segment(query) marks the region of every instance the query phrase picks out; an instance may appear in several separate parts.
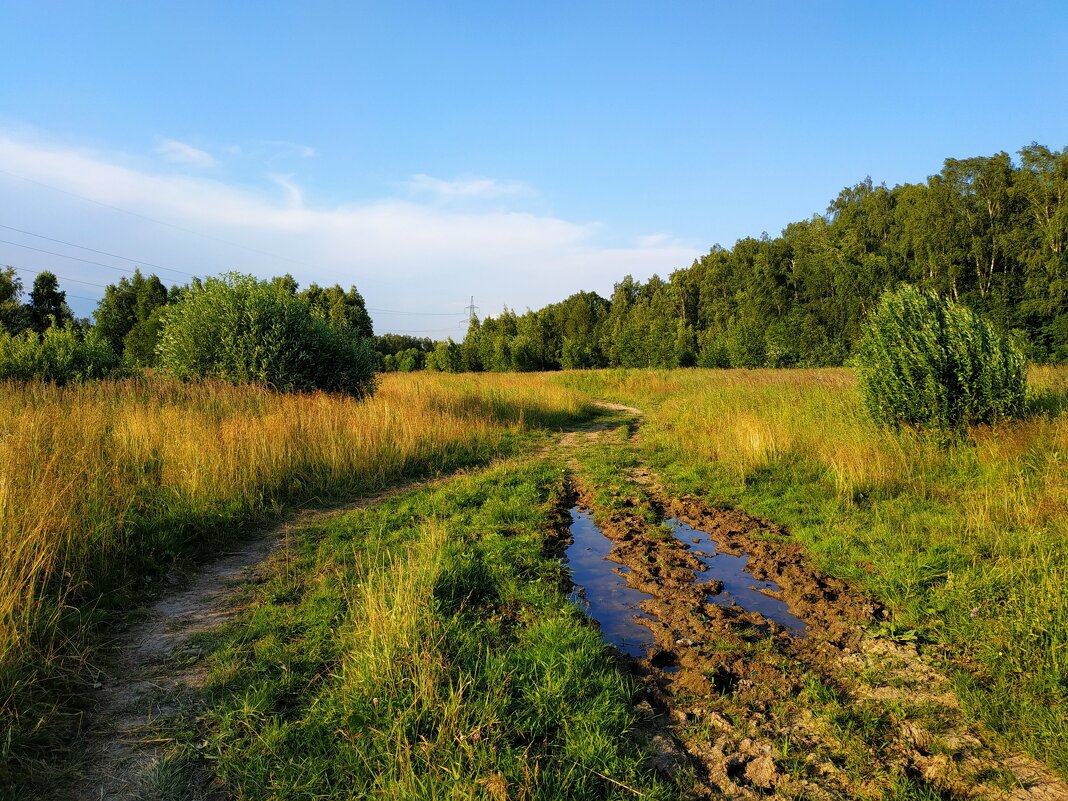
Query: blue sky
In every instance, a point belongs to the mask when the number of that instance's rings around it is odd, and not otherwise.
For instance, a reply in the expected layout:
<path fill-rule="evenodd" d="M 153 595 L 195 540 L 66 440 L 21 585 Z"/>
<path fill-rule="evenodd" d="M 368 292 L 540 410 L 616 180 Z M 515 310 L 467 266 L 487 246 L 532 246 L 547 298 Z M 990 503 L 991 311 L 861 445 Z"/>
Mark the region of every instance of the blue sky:
<path fill-rule="evenodd" d="M 460 337 L 463 306 L 472 294 L 484 314 L 540 306 L 584 288 L 607 294 L 622 275 L 669 274 L 706 250 L 821 212 L 841 188 L 870 176 L 877 182 L 919 181 L 940 169 L 943 158 L 1012 152 L 1034 140 L 1058 149 L 1068 145 L 1067 3 L 469 3 L 16 3 L 0 0 L 6 78 L 0 82 L 0 226 L 0 261 L 28 271 L 48 268 L 81 284 L 61 280 L 79 314 L 89 314 L 103 289 L 134 263 L 41 239 L 37 234 L 170 268 L 169 283 L 229 269 L 360 287 L 378 329 Z"/>

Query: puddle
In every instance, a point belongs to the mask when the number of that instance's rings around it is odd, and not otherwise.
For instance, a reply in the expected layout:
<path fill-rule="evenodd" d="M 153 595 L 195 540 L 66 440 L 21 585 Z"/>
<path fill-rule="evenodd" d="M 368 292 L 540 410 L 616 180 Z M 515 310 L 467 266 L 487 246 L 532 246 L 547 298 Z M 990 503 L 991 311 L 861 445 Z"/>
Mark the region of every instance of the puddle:
<path fill-rule="evenodd" d="M 641 602 L 652 597 L 627 585 L 621 573 L 626 574 L 630 570 L 606 558 L 614 543 L 599 530 L 590 512 L 576 506 L 571 509 L 572 522 L 570 531 L 574 542 L 565 550 L 575 589 L 571 594 L 572 601 L 599 624 L 604 640 L 624 653 L 635 658 L 643 658 L 654 643 L 652 632 L 634 618 L 652 619 L 640 609 Z"/>
<path fill-rule="evenodd" d="M 679 541 L 685 543 L 706 567 L 697 574 L 697 584 L 717 580 L 723 583 L 723 591 L 710 597 L 710 601 L 722 606 L 730 606 L 734 603 L 749 611 L 757 612 L 764 617 L 798 633 L 805 631 L 805 623 L 790 613 L 788 604 L 764 594 L 758 590 L 776 591 L 780 589 L 774 582 L 757 580 L 746 568 L 748 556 L 736 556 L 717 552 L 717 544 L 708 533 L 699 530 L 675 518 L 667 518 L 665 522 Z"/>

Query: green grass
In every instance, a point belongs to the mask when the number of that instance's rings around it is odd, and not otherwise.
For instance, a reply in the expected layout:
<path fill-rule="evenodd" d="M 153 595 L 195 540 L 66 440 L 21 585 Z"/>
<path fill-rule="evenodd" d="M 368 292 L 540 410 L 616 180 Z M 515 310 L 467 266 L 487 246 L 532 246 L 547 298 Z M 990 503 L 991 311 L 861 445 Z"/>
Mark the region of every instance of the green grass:
<path fill-rule="evenodd" d="M 191 712 L 162 731 L 176 747 L 149 779 L 144 798 L 199 799 L 202 777 L 213 776 L 236 798 L 545 798 L 676 798 L 689 790 L 650 773 L 631 728 L 634 687 L 588 621 L 567 601 L 567 576 L 546 545 L 567 490 L 559 457 L 514 457 L 549 440 L 543 430 L 589 418 L 583 393 L 639 406 L 646 416 L 634 442 L 624 426 L 574 453 L 597 510 L 635 514 L 657 525 L 646 491 L 628 478 L 628 469 L 648 463 L 673 495 L 691 494 L 783 523 L 824 571 L 853 581 L 892 610 L 880 635 L 911 643 L 942 660 L 967 711 L 1068 776 L 1068 421 L 1064 373 L 1039 372 L 1029 420 L 972 430 L 967 440 L 950 443 L 879 431 L 865 417 L 848 371 L 689 371 L 582 372 L 550 377 L 397 379 L 368 404 L 341 403 L 315 396 L 280 403 L 272 396 L 174 390 L 188 405 L 161 402 L 152 386 L 118 386 L 89 397 L 42 388 L 7 395 L 9 417 L 6 478 L 23 477 L 0 510 L 11 524 L 10 555 L 23 543 L 49 542 L 48 564 L 121 570 L 119 607 L 145 595 L 135 584 L 201 552 L 214 520 L 241 527 L 279 515 L 285 506 L 370 491 L 410 478 L 511 460 L 296 532 L 287 558 L 275 560 L 238 621 L 200 642 L 211 662 L 205 713 Z M 67 624 L 29 620 L 22 598 L 43 599 L 31 612 L 83 597 L 30 569 L 47 561 L 30 548 L 19 562 L 31 592 L 7 592 L 5 661 L 0 662 L 0 715 L 8 737 L 0 745 L 0 781 L 36 769 L 74 724 L 88 666 L 85 632 Z M 852 751 L 843 764 L 857 775 L 868 775 L 898 712 L 860 703 L 814 675 L 801 699 L 779 699 L 784 717 L 802 703 Z M 886 797 L 908 801 L 947 798 L 938 789 L 895 769 L 877 777 Z M 807 769 L 784 741 L 780 761 L 800 775 Z M 745 720 L 727 692 L 715 700 L 724 715 Z M 767 658 L 757 637 L 734 646 L 754 658 Z M 42 630 L 52 635 L 50 651 L 37 644 Z M 19 445 L 34 431 L 36 450 Z"/>
<path fill-rule="evenodd" d="M 677 792 L 650 773 L 631 734 L 633 684 L 618 668 L 598 633 L 567 599 L 564 568 L 548 554 L 547 540 L 566 489 L 563 467 L 554 461 L 527 459 L 456 479 L 443 488 L 419 490 L 299 533 L 290 559 L 276 561 L 269 579 L 258 588 L 244 617 L 210 639 L 209 711 L 198 732 L 185 738 L 185 759 L 208 764 L 232 797 L 304 799 L 371 796 L 390 798 L 634 798 L 631 787 L 649 798 L 676 798 Z"/>
<path fill-rule="evenodd" d="M 716 505 L 737 507 L 787 526 L 827 573 L 853 580 L 892 611 L 892 634 L 909 633 L 943 658 L 966 710 L 1068 777 L 1068 462 L 1068 418 L 1065 414 L 1066 370 L 1033 370 L 1029 418 L 971 430 L 967 439 L 951 443 L 907 432 L 895 436 L 868 421 L 848 370 L 614 371 L 560 376 L 560 382 L 601 397 L 642 407 L 646 418 L 639 435 L 640 454 L 661 477 L 670 493 L 692 493 Z"/>
<path fill-rule="evenodd" d="M 91 702 L 97 643 L 123 627 L 127 611 L 157 594 L 164 580 L 214 556 L 226 539 L 235 540 L 279 519 L 289 510 L 363 496 L 405 481 L 484 464 L 542 442 L 545 431 L 588 418 L 591 410 L 582 394 L 554 386 L 543 376 L 450 376 L 387 376 L 375 396 L 362 400 L 327 394 L 280 395 L 258 387 L 145 378 L 61 387 L 45 384 L 0 382 L 0 607 L 0 797 L 18 784 L 44 783 L 53 763 L 73 744 Z"/>

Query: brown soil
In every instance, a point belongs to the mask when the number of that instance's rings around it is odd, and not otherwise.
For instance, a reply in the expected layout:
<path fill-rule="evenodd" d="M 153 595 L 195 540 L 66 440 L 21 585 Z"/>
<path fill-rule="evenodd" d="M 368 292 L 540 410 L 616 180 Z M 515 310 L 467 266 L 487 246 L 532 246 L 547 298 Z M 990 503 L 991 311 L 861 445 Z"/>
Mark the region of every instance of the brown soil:
<path fill-rule="evenodd" d="M 687 766 L 695 773 L 693 795 L 734 798 L 880 798 L 894 777 L 907 778 L 943 799 L 1068 799 L 1068 786 L 1035 759 L 1006 750 L 993 735 L 964 717 L 947 678 L 914 647 L 872 635 L 887 613 L 844 582 L 820 573 L 782 527 L 739 511 L 714 509 L 693 498 L 669 498 L 649 471 L 641 467 L 631 477 L 636 493 L 646 501 L 623 511 L 598 508 L 592 488 L 576 483 L 577 503 L 594 511 L 598 525 L 616 544 L 610 558 L 628 567 L 627 583 L 653 597 L 642 606 L 656 620 L 647 622 L 657 642 L 646 658 L 629 664 L 644 687 L 637 734 L 645 740 L 654 764 L 668 774 Z M 710 603 L 708 595 L 722 589 L 714 583 L 695 585 L 695 572 L 703 567 L 686 545 L 641 514 L 651 508 L 661 518 L 673 516 L 714 537 L 721 552 L 749 556 L 748 567 L 755 579 L 773 581 L 782 589 L 775 593 L 807 627 L 801 637 L 752 611 Z"/>

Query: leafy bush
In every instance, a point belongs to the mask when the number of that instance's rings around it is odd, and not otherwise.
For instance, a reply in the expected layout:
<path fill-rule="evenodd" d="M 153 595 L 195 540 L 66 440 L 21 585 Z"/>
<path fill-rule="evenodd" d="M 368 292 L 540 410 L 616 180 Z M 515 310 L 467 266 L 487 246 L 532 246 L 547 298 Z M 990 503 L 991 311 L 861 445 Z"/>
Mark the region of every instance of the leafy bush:
<path fill-rule="evenodd" d="M 63 326 L 53 325 L 40 334 L 28 329 L 15 336 L 0 329 L 0 380 L 11 379 L 27 381 L 36 379 L 60 384 L 103 378 L 116 372 L 121 360 L 99 332 L 91 330 L 82 338 L 70 322 Z"/>
<path fill-rule="evenodd" d="M 277 282 L 260 281 L 252 276 L 233 273 L 190 285 L 175 304 L 164 308 L 157 352 L 159 365 L 182 380 L 211 377 L 236 383 L 251 382 L 263 384 L 280 391 L 302 391 L 319 389 L 363 396 L 373 392 L 378 361 L 371 340 L 335 326 L 313 312 L 308 301 Z"/>
<path fill-rule="evenodd" d="M 427 354 L 425 360 L 425 366 L 428 370 L 454 373 L 463 372 L 464 368 L 461 347 L 450 338 L 446 341 L 438 342 L 433 351 Z"/>
<path fill-rule="evenodd" d="M 855 361 L 865 402 L 877 423 L 892 426 L 910 425 L 959 430 L 967 425 L 1015 416 L 1023 410 L 1026 390 L 1025 361 L 1020 351 L 987 322 L 966 307 L 907 285 L 884 293 L 857 348 Z"/>
<path fill-rule="evenodd" d="M 156 367 L 157 359 L 156 349 L 162 329 L 163 306 L 154 308 L 147 318 L 135 322 L 123 340 L 123 349 L 122 353 L 124 362 L 132 367 Z"/>
<path fill-rule="evenodd" d="M 409 348 L 398 352 L 395 356 L 395 369 L 400 372 L 411 372 L 422 369 L 425 364 L 425 354 L 421 351 L 413 348 Z"/>

